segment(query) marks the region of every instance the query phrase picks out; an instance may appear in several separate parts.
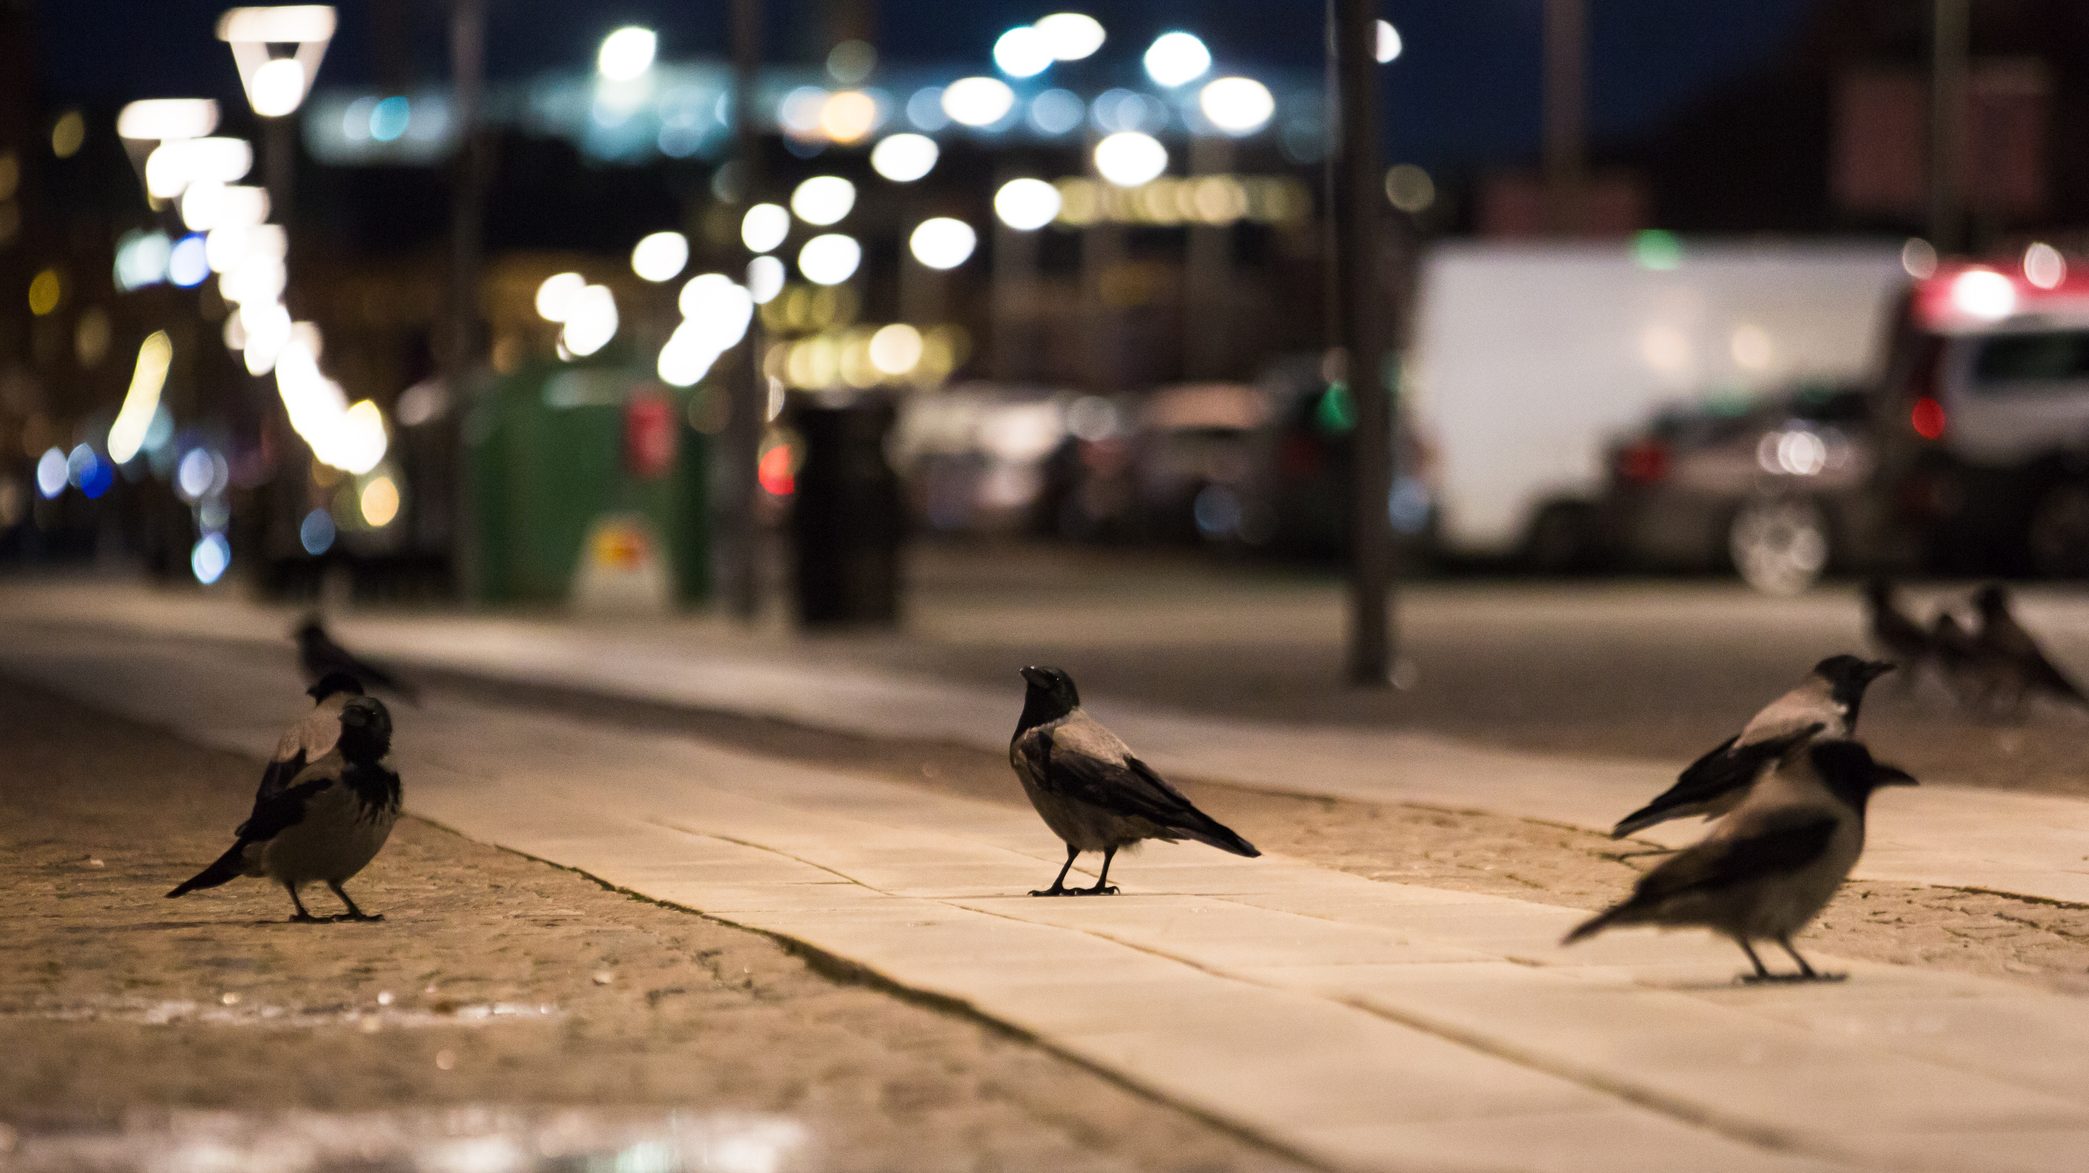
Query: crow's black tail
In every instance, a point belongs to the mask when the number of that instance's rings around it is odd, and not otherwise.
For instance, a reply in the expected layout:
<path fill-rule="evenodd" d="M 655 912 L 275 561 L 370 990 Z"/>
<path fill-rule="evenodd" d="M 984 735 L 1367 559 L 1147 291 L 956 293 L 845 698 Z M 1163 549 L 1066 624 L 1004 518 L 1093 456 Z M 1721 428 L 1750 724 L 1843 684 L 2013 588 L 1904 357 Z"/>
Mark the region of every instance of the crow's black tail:
<path fill-rule="evenodd" d="M 1615 906 L 1579 924 L 1562 939 L 1561 945 L 1570 945 L 1596 934 L 1627 919 L 1627 914 L 1634 910 L 1628 903 Z"/>
<path fill-rule="evenodd" d="M 1261 854 L 1258 849 L 1229 828 L 1197 811 L 1198 816 L 1193 825 L 1187 825 L 1180 828 L 1184 836 L 1236 855 L 1253 858 Z"/>
<path fill-rule="evenodd" d="M 220 886 L 242 875 L 245 867 L 243 856 L 245 843 L 236 843 L 233 847 L 196 875 L 177 886 L 166 894 L 166 898 L 176 898 L 192 891 Z"/>

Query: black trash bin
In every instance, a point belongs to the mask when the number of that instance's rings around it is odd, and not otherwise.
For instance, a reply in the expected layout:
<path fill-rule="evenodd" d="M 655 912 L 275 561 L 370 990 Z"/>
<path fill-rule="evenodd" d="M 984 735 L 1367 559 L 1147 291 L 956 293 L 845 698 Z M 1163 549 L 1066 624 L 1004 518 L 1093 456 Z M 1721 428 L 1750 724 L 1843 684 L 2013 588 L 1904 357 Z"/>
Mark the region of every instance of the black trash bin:
<path fill-rule="evenodd" d="M 883 397 L 868 396 L 840 405 L 801 404 L 793 408 L 790 419 L 803 444 L 803 458 L 797 474 L 792 516 L 798 615 L 807 627 L 890 626 L 898 621 L 901 543 L 905 532 L 901 484 L 886 456 L 886 440 L 897 415 L 892 401 Z"/>

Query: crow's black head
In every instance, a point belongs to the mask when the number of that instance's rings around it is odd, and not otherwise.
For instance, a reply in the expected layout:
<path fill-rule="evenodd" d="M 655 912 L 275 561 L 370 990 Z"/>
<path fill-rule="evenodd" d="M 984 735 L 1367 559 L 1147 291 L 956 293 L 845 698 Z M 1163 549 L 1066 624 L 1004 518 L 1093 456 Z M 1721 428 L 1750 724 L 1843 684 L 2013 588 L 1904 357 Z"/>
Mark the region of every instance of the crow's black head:
<path fill-rule="evenodd" d="M 1830 740 L 1816 743 L 1809 749 L 1809 756 L 1817 774 L 1832 792 L 1859 811 L 1863 811 L 1870 795 L 1877 787 L 1898 785 L 1917 786 L 1915 777 L 1898 767 L 1876 761 L 1864 744 L 1849 740 Z"/>
<path fill-rule="evenodd" d="M 361 682 L 352 674 L 342 671 L 333 671 L 325 674 L 308 689 L 307 693 L 316 703 L 337 695 L 361 696 L 366 692 Z"/>
<path fill-rule="evenodd" d="M 1019 671 L 1028 684 L 1022 723 L 1025 727 L 1064 716 L 1080 705 L 1079 695 L 1071 676 L 1060 668 L 1042 666 L 1027 666 Z"/>
<path fill-rule="evenodd" d="M 2005 588 L 1999 584 L 1991 583 L 1979 589 L 1973 597 L 1974 604 L 1983 616 L 1995 616 L 2007 613 L 2009 606 L 2009 595 Z"/>
<path fill-rule="evenodd" d="M 325 637 L 325 630 L 317 612 L 307 614 L 291 632 L 292 637 L 302 642 Z"/>
<path fill-rule="evenodd" d="M 338 744 L 344 757 L 353 762 L 363 764 L 376 762 L 389 751 L 392 734 L 392 723 L 387 708 L 376 697 L 356 696 L 345 704 L 340 718 L 341 732 Z"/>
<path fill-rule="evenodd" d="M 1865 691 L 1874 679 L 1894 669 L 1894 664 L 1884 661 L 1866 660 L 1856 656 L 1844 654 L 1830 657 L 1819 662 L 1812 671 L 1830 684 L 1830 696 L 1845 709 L 1849 724 L 1854 727 Z"/>

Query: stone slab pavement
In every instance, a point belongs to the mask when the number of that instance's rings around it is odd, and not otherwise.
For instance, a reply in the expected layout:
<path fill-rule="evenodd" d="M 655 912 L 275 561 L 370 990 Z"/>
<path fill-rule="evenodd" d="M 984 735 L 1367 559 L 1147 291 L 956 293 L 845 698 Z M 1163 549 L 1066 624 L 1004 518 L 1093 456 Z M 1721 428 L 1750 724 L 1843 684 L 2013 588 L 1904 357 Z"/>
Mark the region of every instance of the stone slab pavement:
<path fill-rule="evenodd" d="M 354 616 L 333 625 L 350 645 L 401 663 L 796 723 L 824 730 L 874 737 L 906 736 L 1004 752 L 1022 698 L 1012 663 L 1006 691 L 992 694 L 823 654 L 818 640 L 756 650 L 704 637 L 701 632 L 652 622 L 625 626 L 441 612 Z M 1269 790 L 1377 802 L 1402 802 L 1513 816 L 1602 831 L 1671 783 L 1681 763 L 1568 757 L 1506 750 L 1414 732 L 1226 720 L 1089 696 L 1089 707 L 1167 774 Z M 1861 878 L 1987 890 L 2073 903 L 2089 903 L 2089 799 L 1958 786 L 1925 772 L 1922 787 L 1896 795 L 1874 818 Z M 0 633 L 42 625 L 99 627 L 242 641 L 283 655 L 292 610 L 257 605 L 232 596 L 85 584 L 61 589 L 18 584 L 0 589 Z M 1701 827 L 1690 823 L 1653 828 L 1642 837 L 1672 847 L 1695 840 Z"/>
<path fill-rule="evenodd" d="M 1691 935 L 1617 934 L 1568 951 L 1554 945 L 1577 912 L 1523 901 L 1372 881 L 1276 857 L 1244 862 L 1192 846 L 1159 845 L 1119 863 L 1117 899 L 1038 901 L 1020 895 L 1056 870 L 1060 849 L 1029 814 L 835 770 L 775 761 L 713 744 L 437 694 L 422 709 L 401 711 L 399 753 L 410 809 L 471 836 L 586 872 L 605 882 L 791 940 L 911 990 L 951 1000 L 1181 1106 L 1327 1168 L 1592 1170 L 2076 1169 L 2089 1145 L 2089 1020 L 2075 1000 L 1997 981 L 1837 960 L 1853 976 L 1840 986 L 1737 988 L 1732 947 Z M 261 756 L 296 709 L 297 679 L 279 649 L 239 643 L 203 644 L 130 630 L 9 625 L 0 641 L 0 670 L 205 743 Z M 227 780 L 227 821 L 237 820 L 250 779 Z"/>

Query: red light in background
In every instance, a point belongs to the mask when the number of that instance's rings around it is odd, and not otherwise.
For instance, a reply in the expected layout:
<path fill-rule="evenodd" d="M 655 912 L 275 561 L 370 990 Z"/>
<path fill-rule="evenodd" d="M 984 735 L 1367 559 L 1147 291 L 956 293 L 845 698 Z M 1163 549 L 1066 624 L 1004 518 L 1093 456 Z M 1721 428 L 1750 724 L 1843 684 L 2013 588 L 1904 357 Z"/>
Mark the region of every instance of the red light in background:
<path fill-rule="evenodd" d="M 792 495 L 796 487 L 792 469 L 793 453 L 788 444 L 776 444 L 762 454 L 758 463 L 758 481 L 762 488 L 771 495 L 780 497 Z"/>
<path fill-rule="evenodd" d="M 1932 396 L 1923 396 L 1915 400 L 1910 413 L 1910 425 L 1917 435 L 1926 440 L 1934 441 L 1943 437 L 1946 426 L 1946 414 L 1940 402 Z"/>
<path fill-rule="evenodd" d="M 1644 441 L 1630 445 L 1618 453 L 1616 463 L 1617 475 L 1625 481 L 1634 484 L 1652 484 L 1665 478 L 1669 469 L 1669 452 L 1665 445 L 1654 441 Z"/>

